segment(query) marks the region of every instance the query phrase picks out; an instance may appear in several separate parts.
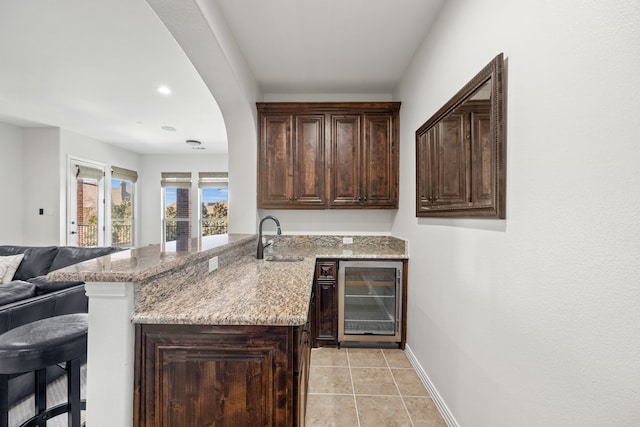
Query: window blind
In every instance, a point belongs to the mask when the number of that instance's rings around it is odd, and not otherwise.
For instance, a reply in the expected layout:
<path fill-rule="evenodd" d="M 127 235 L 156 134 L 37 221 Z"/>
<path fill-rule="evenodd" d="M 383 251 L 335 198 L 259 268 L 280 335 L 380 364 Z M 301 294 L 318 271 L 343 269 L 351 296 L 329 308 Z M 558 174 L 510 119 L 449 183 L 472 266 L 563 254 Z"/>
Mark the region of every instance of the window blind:
<path fill-rule="evenodd" d="M 133 182 L 133 183 L 137 182 L 138 177 L 138 173 L 136 171 L 118 167 L 112 165 L 111 169 L 111 173 L 112 179 L 118 179 Z"/>
<path fill-rule="evenodd" d="M 198 181 L 198 188 L 223 188 L 228 186 L 228 172 L 199 172 Z"/>
<path fill-rule="evenodd" d="M 76 173 L 76 179 L 93 179 L 99 181 L 103 178 L 104 174 L 103 170 L 86 166 L 76 165 L 77 170 Z"/>
<path fill-rule="evenodd" d="M 191 172 L 161 172 L 161 187 L 191 188 Z"/>

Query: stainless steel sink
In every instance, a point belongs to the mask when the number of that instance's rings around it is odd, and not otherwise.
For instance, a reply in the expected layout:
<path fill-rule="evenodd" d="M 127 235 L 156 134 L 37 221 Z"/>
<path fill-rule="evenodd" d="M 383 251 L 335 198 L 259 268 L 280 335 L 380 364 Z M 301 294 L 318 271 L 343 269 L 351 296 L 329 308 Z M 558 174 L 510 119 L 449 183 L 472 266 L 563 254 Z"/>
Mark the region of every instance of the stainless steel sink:
<path fill-rule="evenodd" d="M 272 255 L 264 257 L 265 261 L 272 262 L 298 262 L 304 260 L 304 257 L 300 256 L 283 256 Z"/>

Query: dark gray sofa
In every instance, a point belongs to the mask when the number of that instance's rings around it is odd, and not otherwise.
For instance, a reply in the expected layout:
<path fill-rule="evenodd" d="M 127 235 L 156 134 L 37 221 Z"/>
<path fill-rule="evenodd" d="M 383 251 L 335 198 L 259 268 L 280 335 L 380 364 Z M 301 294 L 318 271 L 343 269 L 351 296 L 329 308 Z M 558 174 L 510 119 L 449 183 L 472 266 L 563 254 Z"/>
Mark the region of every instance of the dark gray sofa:
<path fill-rule="evenodd" d="M 88 312 L 88 300 L 85 294 L 84 282 L 49 281 L 46 276 L 49 272 L 81 262 L 123 250 L 117 247 L 84 248 L 68 246 L 53 246 L 39 247 L 4 245 L 0 247 L 0 256 L 24 254 L 24 258 L 16 271 L 12 282 L 0 285 L 0 334 L 29 322 L 45 318 L 66 314 Z M 33 374 L 25 374 L 12 379 L 9 386 L 10 406 L 33 392 Z M 64 369 L 56 366 L 48 369 L 47 375 L 50 380 L 58 377 L 64 373 Z"/>

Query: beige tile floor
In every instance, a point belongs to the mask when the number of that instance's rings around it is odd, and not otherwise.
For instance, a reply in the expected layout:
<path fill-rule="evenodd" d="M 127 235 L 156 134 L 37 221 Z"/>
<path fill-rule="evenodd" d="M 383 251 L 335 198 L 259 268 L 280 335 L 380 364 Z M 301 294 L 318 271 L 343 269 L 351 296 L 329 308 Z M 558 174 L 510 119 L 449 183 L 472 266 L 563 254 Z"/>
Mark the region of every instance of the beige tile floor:
<path fill-rule="evenodd" d="M 423 384 L 403 351 L 398 349 L 328 348 L 312 349 L 311 357 L 309 389 L 306 418 L 306 427 L 357 427 L 382 426 L 447 427 Z"/>

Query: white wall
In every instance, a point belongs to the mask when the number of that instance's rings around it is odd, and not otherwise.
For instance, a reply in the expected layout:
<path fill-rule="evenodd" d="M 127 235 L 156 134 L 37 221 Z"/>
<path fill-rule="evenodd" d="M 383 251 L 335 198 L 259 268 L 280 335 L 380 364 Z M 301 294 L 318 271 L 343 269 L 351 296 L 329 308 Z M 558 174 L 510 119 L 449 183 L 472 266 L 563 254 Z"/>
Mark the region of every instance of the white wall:
<path fill-rule="evenodd" d="M 315 210 L 276 210 L 258 209 L 258 215 L 260 219 L 269 214 L 277 217 L 281 224 L 282 234 L 327 234 L 350 235 L 390 235 L 396 210 L 361 210 L 339 209 Z M 276 231 L 273 222 L 265 222 L 263 230 L 271 232 Z"/>
<path fill-rule="evenodd" d="M 23 238 L 22 228 L 23 182 L 22 176 L 23 172 L 22 133 L 22 128 L 0 122 L 0 180 L 3 184 L 3 193 L 0 199 L 0 244 L 22 244 Z"/>
<path fill-rule="evenodd" d="M 228 172 L 228 157 L 224 155 L 199 155 L 145 155 L 142 159 L 142 174 L 139 181 L 145 190 L 139 198 L 142 211 L 138 222 L 141 235 L 138 247 L 161 242 L 162 238 L 161 217 L 162 213 L 161 196 L 162 192 L 160 184 L 161 178 L 161 172 L 192 172 L 192 189 L 193 213 L 198 212 L 198 172 Z M 198 217 L 194 214 L 192 225 L 192 231 L 197 237 L 198 223 Z M 234 197 L 230 178 L 230 200 Z"/>
<path fill-rule="evenodd" d="M 410 240 L 408 344 L 460 426 L 640 426 L 640 225 L 640 145 L 638 141 L 640 93 L 640 3 L 633 0 L 605 2 L 570 0 L 559 2 L 488 0 L 447 0 L 437 23 L 416 55 L 397 90 L 396 99 L 402 101 L 401 126 L 401 203 L 392 233 Z M 500 51 L 508 61 L 507 140 L 507 220 L 417 219 L 415 215 L 415 130 Z"/>
<path fill-rule="evenodd" d="M 59 225 L 61 218 L 61 208 L 59 182 L 62 173 L 57 162 L 60 144 L 60 128 L 44 127 L 46 128 L 23 128 L 23 162 L 20 166 L 22 170 L 23 188 L 23 245 L 57 245 L 59 241 Z M 39 209 L 44 209 L 45 215 L 39 215 Z"/>

